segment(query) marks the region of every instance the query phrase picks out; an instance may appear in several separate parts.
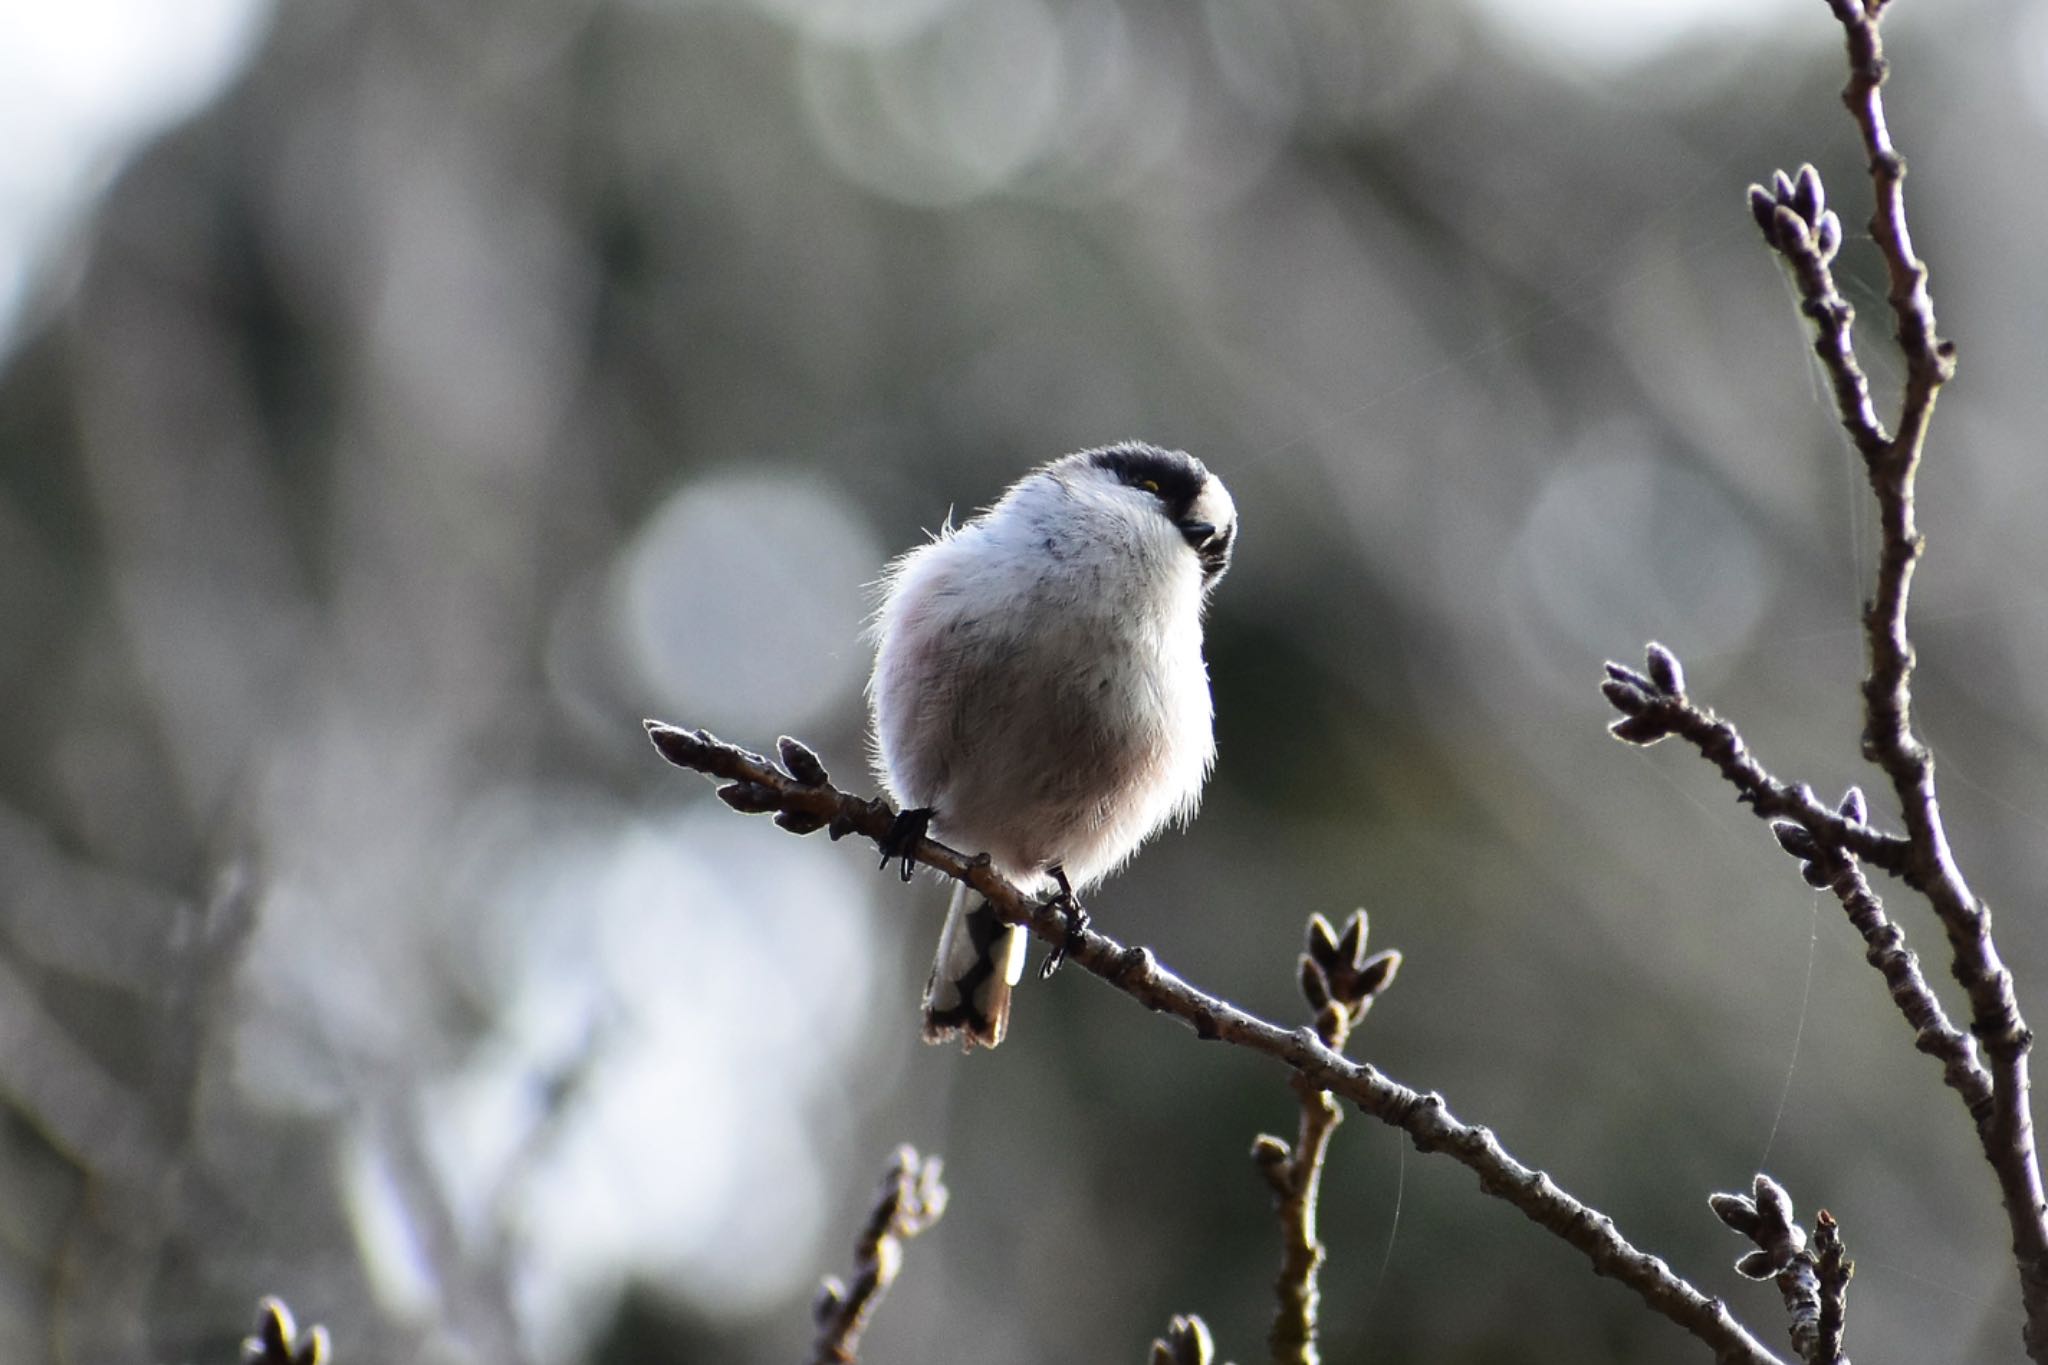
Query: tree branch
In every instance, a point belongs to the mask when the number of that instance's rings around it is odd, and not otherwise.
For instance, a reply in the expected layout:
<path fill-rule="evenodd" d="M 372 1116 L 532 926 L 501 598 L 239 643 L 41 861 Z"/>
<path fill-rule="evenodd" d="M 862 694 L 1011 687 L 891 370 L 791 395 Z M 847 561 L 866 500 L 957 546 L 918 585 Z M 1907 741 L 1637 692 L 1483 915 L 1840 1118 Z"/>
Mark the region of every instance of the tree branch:
<path fill-rule="evenodd" d="M 1327 1253 L 1317 1237 L 1316 1220 L 1321 1175 L 1330 1137 L 1342 1118 L 1342 1111 L 1328 1093 L 1297 1075 L 1292 1082 L 1302 1104 L 1298 1135 L 1292 1148 L 1278 1137 L 1262 1134 L 1254 1141 L 1253 1156 L 1274 1191 L 1282 1225 L 1282 1267 L 1276 1282 L 1276 1314 L 1268 1339 L 1273 1365 L 1317 1365 L 1318 1273 Z M 1357 910 L 1340 936 L 1320 913 L 1309 917 L 1306 951 L 1299 958 L 1299 983 L 1314 1016 L 1317 1035 L 1330 1051 L 1341 1053 L 1352 1029 L 1367 1015 L 1378 994 L 1393 983 L 1402 958 L 1396 950 L 1366 956 L 1368 924 L 1364 910 Z"/>
<path fill-rule="evenodd" d="M 1861 796 L 1830 808 L 1805 784 L 1795 786 L 1777 779 L 1754 758 L 1734 726 L 1687 696 L 1682 665 L 1665 646 L 1652 642 L 1647 648 L 1646 673 L 1615 662 L 1607 663 L 1603 694 L 1624 716 L 1608 728 L 1619 740 L 1646 747 L 1672 735 L 1683 739 L 1714 764 L 1737 792 L 1737 800 L 1752 807 L 1760 817 L 1789 819 L 1808 829 L 1818 842 L 1900 876 L 1908 871 L 1911 846 L 1907 840 L 1869 826 Z"/>
<path fill-rule="evenodd" d="M 1794 1220 L 1790 1197 L 1780 1184 L 1759 1172 L 1750 1195 L 1718 1194 L 1709 1198 L 1710 1207 L 1728 1227 L 1750 1238 L 1758 1248 L 1736 1262 L 1736 1271 L 1753 1280 L 1776 1280 L 1791 1320 L 1789 1331 L 1795 1352 L 1804 1365 L 1851 1365 L 1841 1351 L 1846 1287 L 1854 1266 L 1844 1256 L 1837 1223 L 1826 1210 L 1819 1211 L 1812 1240 Z"/>
<path fill-rule="evenodd" d="M 1440 1095 L 1420 1093 L 1329 1049 L 1311 1027 L 1290 1031 L 1194 987 L 1161 965 L 1147 948 L 1128 946 L 1092 929 L 1070 937 L 1062 910 L 1027 897 L 990 867 L 986 857 L 971 857 L 924 838 L 909 850 L 914 860 L 967 885 L 984 897 L 1003 921 L 1024 925 L 1046 943 L 1068 943 L 1068 958 L 1143 1004 L 1189 1025 L 1199 1036 L 1268 1055 L 1379 1120 L 1404 1130 L 1418 1151 L 1444 1153 L 1477 1174 L 1483 1191 L 1507 1202 L 1585 1255 L 1596 1274 L 1620 1280 L 1649 1306 L 1712 1348 L 1718 1362 L 1768 1362 L 1776 1360 L 1724 1307 L 1623 1238 L 1611 1219 L 1562 1190 L 1550 1177 L 1511 1158 L 1489 1130 L 1457 1120 Z M 788 771 L 705 733 L 648 721 L 651 742 L 669 761 L 725 781 L 719 798 L 743 813 L 773 813 L 782 827 L 805 832 L 826 827 L 835 838 L 857 833 L 880 843 L 890 835 L 895 812 L 886 802 L 858 798 L 833 787 L 814 753 L 791 739 L 780 742 Z"/>
<path fill-rule="evenodd" d="M 1813 1245 L 1820 1295 L 1816 1355 L 1821 1362 L 1848 1365 L 1843 1349 L 1847 1286 L 1854 1273 L 1854 1263 L 1847 1258 L 1838 1223 L 1826 1209 L 1817 1212 Z"/>
<path fill-rule="evenodd" d="M 1686 695 L 1682 667 L 1668 649 L 1652 643 L 1645 673 L 1611 662 L 1602 691 L 1624 716 L 1609 728 L 1618 738 L 1644 746 L 1672 736 L 1686 740 L 1719 768 L 1744 803 L 1768 820 L 1784 851 L 1801 860 L 1808 884 L 1833 890 L 1866 943 L 1866 959 L 1880 970 L 1900 1011 L 1915 1028 L 1917 1047 L 1944 1062 L 1944 1081 L 1961 1096 L 1975 1126 L 1983 1153 L 1998 1178 L 2012 1234 L 2027 1312 L 2026 1338 L 2031 1358 L 2045 1359 L 2037 1344 L 2048 1308 L 2048 1283 L 2043 1282 L 2043 1215 L 2039 1175 L 2027 1106 L 2027 1051 L 2032 1039 L 2016 1009 L 2009 974 L 2000 964 L 1989 978 L 1981 975 L 1985 958 L 1996 964 L 1986 910 L 1974 922 L 1978 932 L 1960 943 L 1948 915 L 1940 915 L 1955 954 L 1952 970 L 1972 998 L 1973 1020 L 1969 1034 L 1953 1026 L 1856 862 L 1867 850 L 1884 854 L 1882 865 L 1935 899 L 1916 877 L 1918 845 L 1876 832 L 1868 825 L 1863 794 L 1853 787 L 1835 809 L 1829 809 L 1804 785 L 1793 787 L 1775 778 L 1751 755 L 1734 728 Z M 1979 1058 L 1979 1041 L 1994 1063 L 1989 1069 Z"/>
<path fill-rule="evenodd" d="M 1867 462 L 1882 460 L 1891 440 L 1875 410 L 1867 378 L 1856 355 L 1853 336 L 1854 309 L 1835 286 L 1830 264 L 1841 246 L 1842 233 L 1838 216 L 1826 208 L 1825 193 L 1816 169 L 1804 164 L 1794 176 L 1776 171 L 1771 189 L 1752 184 L 1748 192 L 1752 213 L 1768 244 L 1785 258 L 1793 273 L 1801 299 L 1801 310 L 1817 327 L 1813 348 L 1831 382 L 1841 423 Z"/>
<path fill-rule="evenodd" d="M 1215 1350 L 1212 1337 L 1204 1321 L 1197 1315 L 1174 1316 L 1165 1337 L 1153 1340 L 1149 1356 L 1150 1365 L 1215 1365 Z"/>
<path fill-rule="evenodd" d="M 1938 388 L 1954 375 L 1955 348 L 1937 335 L 1926 266 L 1915 254 L 1906 218 L 1903 191 L 1906 163 L 1891 142 L 1880 91 L 1889 73 L 1879 31 L 1885 0 L 1830 0 L 1831 9 L 1843 27 L 1851 75 L 1841 97 L 1859 126 L 1874 187 L 1874 206 L 1869 228 L 1885 262 L 1890 280 L 1889 300 L 1898 324 L 1897 339 L 1909 366 L 1895 443 L 1917 457 Z"/>
<path fill-rule="evenodd" d="M 874 1207 L 856 1245 L 857 1276 L 850 1287 L 835 1276 L 826 1276 L 812 1310 L 820 1332 L 812 1356 L 813 1365 L 848 1365 L 856 1360 L 860 1338 L 873 1312 L 902 1268 L 902 1243 L 937 1222 L 945 1210 L 949 1194 L 940 1179 L 942 1164 L 937 1157 L 922 1158 L 908 1145 L 898 1147 L 886 1171 Z"/>
<path fill-rule="evenodd" d="M 1734 728 L 1685 694 L 1682 668 L 1668 650 L 1654 643 L 1648 647 L 1648 676 L 1611 662 L 1604 691 L 1625 717 L 1610 727 L 1617 736 L 1644 746 L 1672 736 L 1684 739 L 1712 761 L 1737 790 L 1737 798 L 1769 822 L 1783 850 L 1801 861 L 1805 881 L 1834 892 L 1866 944 L 1866 958 L 1884 977 L 1897 1007 L 1916 1031 L 1916 1046 L 1944 1062 L 1944 1080 L 1959 1093 L 1981 1132 L 1986 1131 L 1993 1115 L 1993 1080 L 1979 1059 L 1976 1040 L 1953 1025 L 1919 968 L 1917 956 L 1906 947 L 1903 932 L 1887 918 L 1858 861 L 1858 854 L 1873 849 L 1883 852 L 1903 873 L 1907 842 L 1871 829 L 1862 790 L 1852 787 L 1835 809 L 1824 806 L 1806 785 L 1794 787 L 1774 778 L 1750 753 Z"/>
<path fill-rule="evenodd" d="M 290 1310 L 280 1298 L 266 1296 L 259 1304 L 257 1331 L 242 1342 L 242 1359 L 245 1365 L 326 1365 L 331 1359 L 327 1329 L 317 1324 L 299 1332 Z"/>
<path fill-rule="evenodd" d="M 1935 788 L 1933 755 L 1912 732 L 1910 682 L 1916 658 L 1906 628 L 1912 576 L 1924 544 L 1915 519 L 1914 485 L 1936 396 L 1955 369 L 1955 349 L 1937 334 L 1926 265 L 1914 253 L 1902 196 L 1906 165 L 1890 138 L 1880 93 L 1888 71 L 1878 32 L 1882 1 L 1829 0 L 1845 34 L 1851 74 L 1842 96 L 1858 125 L 1869 160 L 1875 203 L 1869 227 L 1887 267 L 1897 340 L 1907 364 L 1897 431 L 1881 450 L 1864 454 L 1878 504 L 1883 543 L 1876 590 L 1864 613 L 1870 667 L 1863 685 L 1866 708 L 1864 755 L 1886 772 L 1897 792 L 1913 852 L 1908 881 L 1927 896 L 1943 925 L 1954 955 L 1953 972 L 1971 1000 L 1972 1030 L 1991 1057 L 1995 1112 L 1979 1131 L 2000 1181 L 2021 1277 L 2029 1355 L 2048 1361 L 2048 1216 L 2031 1122 L 2029 1062 L 2032 1035 L 2019 1011 L 2012 982 L 1992 939 L 1990 910 L 1971 891 L 1950 851 Z"/>
<path fill-rule="evenodd" d="M 1854 859 L 1815 845 L 1806 880 L 1823 882 L 1836 896 L 1866 944 L 1866 960 L 1882 973 L 1897 1008 L 1915 1030 L 1915 1046 L 1944 1063 L 1944 1081 L 1960 1095 L 1980 1134 L 1988 1130 L 1994 1111 L 1993 1079 L 1980 1060 L 1975 1039 L 1953 1025 L 1920 970 L 1917 955 L 1906 947 L 1903 932 L 1887 918 L 1882 904 Z M 1776 827 L 1782 845 L 1789 838 L 1798 845 L 1793 829 L 1805 834 L 1804 828 L 1787 821 Z M 1787 845 L 1787 851 L 1801 857 L 1800 848 Z"/>
<path fill-rule="evenodd" d="M 1955 347 L 1937 334 L 1927 267 L 1914 252 L 1904 204 L 1905 161 L 1892 142 L 1881 97 L 1888 70 L 1878 29 L 1886 0 L 1828 0 L 1844 34 L 1850 75 L 1842 97 L 1859 130 L 1874 191 L 1870 231 L 1887 269 L 1896 340 L 1907 364 L 1895 432 L 1887 432 L 1878 419 L 1852 345 L 1852 312 L 1833 285 L 1829 264 L 1842 238 L 1811 166 L 1790 177 L 1779 171 L 1770 190 L 1751 186 L 1751 206 L 1768 243 L 1790 263 L 1806 312 L 1818 326 L 1815 349 L 1831 378 L 1841 420 L 1861 454 L 1878 507 L 1882 541 L 1875 588 L 1863 612 L 1867 652 L 1863 754 L 1885 772 L 1898 796 L 1908 840 L 1903 867 L 1889 867 L 1928 898 L 1952 947 L 1952 971 L 1971 1001 L 1971 1029 L 1990 1059 L 1992 1106 L 1988 1121 L 1973 1107 L 1986 1154 L 1998 1176 L 2022 1286 L 2028 1352 L 2036 1361 L 2048 1361 L 2048 1216 L 2030 1114 L 2028 1057 L 2033 1040 L 1992 937 L 1990 909 L 1972 893 L 1949 847 L 1935 788 L 1933 755 L 1912 731 L 1910 685 L 1916 659 L 1906 626 L 1911 583 L 1924 543 L 1915 516 L 1915 482 L 1937 394 L 1955 372 Z"/>

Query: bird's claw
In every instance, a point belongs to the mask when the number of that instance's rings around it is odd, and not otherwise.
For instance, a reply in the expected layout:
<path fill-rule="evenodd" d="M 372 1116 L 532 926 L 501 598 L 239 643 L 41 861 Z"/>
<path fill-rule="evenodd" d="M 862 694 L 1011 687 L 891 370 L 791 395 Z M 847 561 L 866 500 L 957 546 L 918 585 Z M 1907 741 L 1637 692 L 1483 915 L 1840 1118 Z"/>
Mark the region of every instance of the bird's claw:
<path fill-rule="evenodd" d="M 1048 908 L 1059 908 L 1065 919 L 1065 935 L 1062 941 L 1054 945 L 1046 957 L 1041 970 L 1041 980 L 1050 980 L 1064 963 L 1069 953 L 1079 945 L 1091 923 L 1091 917 L 1074 894 L 1062 868 L 1055 866 L 1048 870 L 1060 889 L 1044 904 Z"/>
<path fill-rule="evenodd" d="M 886 869 L 892 859 L 900 859 L 900 879 L 907 884 L 912 878 L 915 866 L 914 850 L 919 841 L 925 838 L 934 814 L 933 807 L 904 809 L 896 813 L 889 833 L 876 841 L 882 853 L 878 868 Z"/>

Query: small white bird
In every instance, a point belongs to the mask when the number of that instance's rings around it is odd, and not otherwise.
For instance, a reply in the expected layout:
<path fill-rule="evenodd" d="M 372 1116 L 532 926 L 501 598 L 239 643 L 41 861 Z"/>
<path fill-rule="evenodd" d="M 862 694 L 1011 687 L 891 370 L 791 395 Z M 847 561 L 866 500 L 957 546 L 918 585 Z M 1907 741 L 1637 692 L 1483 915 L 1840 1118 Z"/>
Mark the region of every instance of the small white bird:
<path fill-rule="evenodd" d="M 1072 896 L 1116 869 L 1163 823 L 1192 815 L 1215 757 L 1210 696 L 1200 618 L 1209 591 L 1228 568 L 1236 536 L 1236 510 L 1227 489 L 1198 459 L 1133 441 L 1065 456 L 1024 475 L 992 508 L 893 561 L 881 582 L 884 598 L 871 628 L 877 656 L 868 689 L 878 775 L 900 808 L 898 845 L 925 831 L 968 853 L 987 852 L 996 870 L 1031 892 L 1061 891 L 1075 923 L 1086 922 Z M 1021 974 L 1025 935 L 957 885 L 923 1002 L 925 1039 L 995 1047 L 1005 1035 L 1012 988 Z"/>

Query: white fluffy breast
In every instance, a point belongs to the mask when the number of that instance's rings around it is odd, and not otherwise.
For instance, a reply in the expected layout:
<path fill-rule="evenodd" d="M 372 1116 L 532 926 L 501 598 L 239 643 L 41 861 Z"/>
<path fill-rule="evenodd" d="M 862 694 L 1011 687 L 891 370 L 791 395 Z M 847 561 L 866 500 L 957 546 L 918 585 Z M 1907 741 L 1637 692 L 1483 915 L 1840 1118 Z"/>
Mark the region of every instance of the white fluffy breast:
<path fill-rule="evenodd" d="M 879 775 L 900 805 L 933 807 L 935 834 L 965 851 L 986 851 L 1005 874 L 1030 883 L 1056 864 L 1080 887 L 1117 868 L 1160 824 L 1193 811 L 1214 756 L 1210 694 L 1202 654 L 1200 565 L 1172 523 L 1126 489 L 1043 470 L 1024 479 L 984 516 L 901 557 L 889 568 L 874 628 L 878 655 L 869 690 Z"/>

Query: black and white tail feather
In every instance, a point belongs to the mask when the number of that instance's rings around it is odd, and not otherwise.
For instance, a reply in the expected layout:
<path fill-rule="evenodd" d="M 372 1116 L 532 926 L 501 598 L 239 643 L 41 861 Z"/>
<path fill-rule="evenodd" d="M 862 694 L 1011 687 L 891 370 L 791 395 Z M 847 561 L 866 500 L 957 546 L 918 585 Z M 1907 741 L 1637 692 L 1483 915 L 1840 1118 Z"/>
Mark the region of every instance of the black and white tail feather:
<path fill-rule="evenodd" d="M 1026 935 L 1019 926 L 1002 923 L 992 908 L 965 885 L 956 882 L 923 1002 L 923 1037 L 934 1044 L 960 1036 L 965 1046 L 997 1047 L 1007 1030 L 1012 990 L 1020 979 L 1025 959 Z"/>
<path fill-rule="evenodd" d="M 1236 509 L 1222 482 L 1186 453 L 1130 442 L 1072 454 L 1027 473 L 991 508 L 893 561 L 880 584 L 882 600 L 871 629 L 877 658 L 868 689 L 877 766 L 884 785 L 902 808 L 930 810 L 932 835 L 968 853 L 986 853 L 997 870 L 1026 889 L 1048 892 L 1057 868 L 1077 893 L 1114 871 L 1160 826 L 1192 815 L 1214 758 L 1211 703 L 1200 618 L 1209 591 L 1228 567 L 1236 539 Z M 1002 1040 L 1023 959 L 1023 933 L 957 887 L 924 999 L 924 1038 L 993 1047 Z"/>

